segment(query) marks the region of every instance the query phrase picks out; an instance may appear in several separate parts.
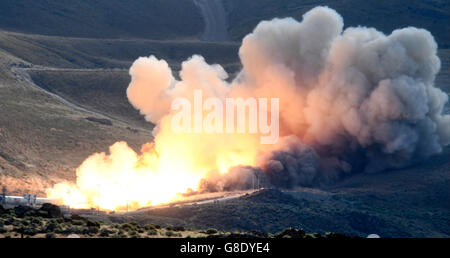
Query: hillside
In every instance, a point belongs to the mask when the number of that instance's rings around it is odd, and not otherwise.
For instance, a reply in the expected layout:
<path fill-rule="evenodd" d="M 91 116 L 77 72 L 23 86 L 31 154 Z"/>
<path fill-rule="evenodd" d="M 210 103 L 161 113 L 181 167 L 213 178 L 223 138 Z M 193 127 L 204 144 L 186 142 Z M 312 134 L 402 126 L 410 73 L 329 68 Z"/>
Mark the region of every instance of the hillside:
<path fill-rule="evenodd" d="M 116 141 L 126 141 L 137 152 L 141 145 L 152 140 L 152 126 L 128 102 L 125 92 L 130 79 L 128 69 L 137 57 L 153 55 L 167 60 L 174 71 L 179 70 L 181 62 L 194 54 L 202 54 L 209 63 L 220 63 L 232 76 L 240 70 L 238 54 L 240 41 L 261 20 L 291 16 L 299 20 L 304 12 L 317 5 L 324 4 L 336 9 L 344 17 L 346 26 L 372 26 L 389 34 L 394 29 L 411 25 L 426 28 L 432 32 L 440 46 L 438 55 L 443 63 L 435 84 L 450 94 L 450 73 L 449 2 L 441 0 L 384 1 L 328 0 L 222 0 L 227 16 L 228 33 L 231 42 L 207 42 L 201 40 L 205 26 L 201 11 L 192 0 L 120 0 L 76 1 L 60 0 L 24 1 L 4 0 L 0 2 L 0 186 L 7 185 L 9 194 L 33 193 L 43 196 L 46 188 L 57 182 L 75 179 L 75 170 L 85 158 L 94 153 L 108 151 L 108 147 Z M 181 234 L 207 235 L 199 229 L 214 228 L 224 232 L 260 230 L 275 233 L 289 227 L 302 228 L 309 232 L 323 233 L 330 231 L 362 236 L 375 232 L 384 237 L 414 237 L 418 236 L 449 237 L 449 188 L 450 150 L 447 146 L 442 155 L 434 157 L 419 166 L 380 174 L 358 175 L 320 189 L 299 189 L 292 191 L 267 190 L 225 202 L 152 210 L 140 215 L 91 216 L 113 224 L 135 220 L 143 226 L 149 224 L 184 226 L 195 230 Z M 165 228 L 157 232 L 163 235 L 169 230 Z M 450 104 L 445 111 L 450 113 Z"/>
<path fill-rule="evenodd" d="M 184 0 L 152 0 L 148 1 L 138 0 L 121 1 L 117 0 L 99 0 L 94 2 L 87 0 L 74 1 L 66 0 L 62 1 L 48 0 L 35 1 L 31 0 L 2 0 L 0 4 L 0 29 L 31 34 L 37 34 L 70 37 L 95 38 L 129 38 L 160 39 L 201 38 L 210 39 L 214 32 L 208 31 L 209 27 L 214 25 L 227 26 L 230 38 L 235 41 L 239 41 L 252 30 L 259 21 L 280 17 L 293 17 L 299 20 L 306 11 L 317 5 L 326 5 L 336 10 L 344 17 L 346 26 L 362 26 L 375 27 L 389 34 L 393 29 L 409 26 L 415 26 L 424 28 L 432 32 L 435 36 L 440 46 L 446 48 L 450 47 L 449 24 L 450 3 L 444 0 L 379 1 L 375 0 L 360 1 L 356 0 L 221 0 L 225 9 L 226 17 L 215 17 L 209 10 L 205 10 L 204 1 Z M 227 35 L 213 36 L 220 39 L 226 39 Z M 209 7 L 218 9 L 216 1 Z"/>
<path fill-rule="evenodd" d="M 9 194 L 35 193 L 42 196 L 45 188 L 56 182 L 64 180 L 73 180 L 75 175 L 74 170 L 82 161 L 94 152 L 105 151 L 113 142 L 125 140 L 134 148 L 138 150 L 141 144 L 151 139 L 151 126 L 130 128 L 128 123 L 107 117 L 95 111 L 86 109 L 75 104 L 68 102 L 37 87 L 30 81 L 26 74 L 21 73 L 13 67 L 28 67 L 32 64 L 0 51 L 0 182 L 8 187 Z M 107 125 L 87 120 L 90 116 L 102 119 L 109 119 L 113 125 Z"/>
<path fill-rule="evenodd" d="M 302 228 L 309 232 L 333 232 L 364 237 L 374 233 L 384 237 L 450 237 L 450 229 L 448 221 L 450 213 L 448 205 L 450 194 L 448 186 L 450 182 L 450 161 L 446 158 L 450 153 L 450 148 L 446 147 L 443 155 L 434 157 L 417 167 L 374 174 L 361 174 L 321 189 L 301 188 L 283 192 L 273 189 L 267 189 L 235 199 L 223 202 L 154 209 L 137 214 L 100 216 L 92 215 L 91 218 L 115 222 L 136 221 L 142 225 L 150 223 L 165 225 L 166 224 L 200 229 L 207 228 L 216 228 L 222 231 L 244 231 L 259 230 L 275 233 L 289 227 Z"/>
<path fill-rule="evenodd" d="M 33 64 L 49 67 L 90 69 L 95 68 L 117 68 L 128 69 L 133 61 L 141 56 L 146 56 L 155 55 L 159 58 L 165 59 L 173 66 L 177 67 L 180 63 L 194 54 L 201 54 L 211 63 L 220 63 L 226 67 L 232 65 L 238 61 L 238 50 L 239 44 L 235 43 L 224 43 L 204 42 L 193 40 L 158 40 L 136 39 L 106 39 L 84 38 L 72 38 L 28 34 L 0 31 L 0 48 L 9 53 Z"/>
<path fill-rule="evenodd" d="M 143 127 L 150 127 L 149 123 L 144 120 L 137 110 L 134 109 L 128 101 L 125 92 L 129 82 L 128 70 L 56 70 L 34 70 L 30 69 L 26 70 L 36 84 L 48 91 L 56 94 L 71 102 L 76 103 L 91 110 L 95 110 L 111 118 L 116 118 L 127 122 L 131 125 L 135 125 Z"/>
<path fill-rule="evenodd" d="M 344 17 L 345 26 L 359 26 L 374 27 L 386 33 L 390 33 L 393 30 L 404 27 L 413 26 L 427 29 L 434 35 L 441 48 L 450 48 L 449 20 L 450 14 L 450 2 L 443 0 L 435 0 L 423 1 L 419 0 L 399 1 L 390 1 L 368 0 L 363 1 L 355 0 L 262 0 L 255 1 L 251 0 L 224 0 L 224 4 L 225 8 L 228 13 L 229 27 L 229 34 L 233 40 L 239 40 L 252 30 L 257 25 L 259 21 L 271 19 L 277 17 L 293 17 L 298 20 L 302 20 L 302 15 L 308 10 L 318 5 L 325 5 L 336 10 L 340 14 Z"/>
<path fill-rule="evenodd" d="M 0 205 L 0 238 L 237 238 L 294 238 L 298 239 L 337 238 L 347 238 L 352 237 L 347 235 L 332 233 L 323 234 L 306 232 L 301 229 L 289 228 L 274 234 L 269 234 L 260 231 L 238 232 L 240 233 L 219 231 L 213 228 L 199 230 L 177 226 L 149 224 L 141 225 L 135 222 L 119 223 L 112 223 L 99 220 L 95 221 L 79 215 L 75 214 L 70 215 L 62 213 L 59 207 L 46 203 L 40 209 L 22 206 L 6 209 Z"/>
<path fill-rule="evenodd" d="M 187 40 L 186 41 L 134 39 L 103 39 L 71 38 L 15 33 L 0 31 L 0 105 L 0 183 L 7 185 L 9 194 L 35 193 L 43 197 L 45 189 L 56 182 L 75 179 L 74 171 L 84 159 L 93 153 L 107 151 L 109 146 L 117 141 L 126 141 L 137 151 L 143 143 L 151 141 L 151 131 L 153 126 L 145 121 L 141 115 L 129 104 L 125 92 L 129 82 L 128 68 L 136 58 L 153 54 L 168 60 L 171 66 L 176 70 L 182 61 L 195 53 L 204 55 L 211 62 L 220 62 L 231 72 L 238 70 L 237 55 L 237 43 L 211 43 Z"/>
<path fill-rule="evenodd" d="M 64 36 L 94 38 L 147 38 L 158 39 L 199 37 L 203 30 L 203 22 L 200 12 L 191 0 L 130 0 L 126 1 L 116 0 L 99 0 L 95 1 L 85 0 L 74 1 L 68 0 L 23 0 L 19 1 L 13 0 L 1 0 L 0 5 L 0 29 L 12 31 L 36 34 Z"/>

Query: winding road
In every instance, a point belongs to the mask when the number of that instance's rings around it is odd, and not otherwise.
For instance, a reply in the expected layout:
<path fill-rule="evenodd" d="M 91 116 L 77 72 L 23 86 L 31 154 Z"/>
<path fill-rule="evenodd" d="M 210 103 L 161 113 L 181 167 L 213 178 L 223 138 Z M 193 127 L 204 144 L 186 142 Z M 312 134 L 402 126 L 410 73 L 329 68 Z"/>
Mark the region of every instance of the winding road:
<path fill-rule="evenodd" d="M 114 121 L 127 125 L 128 122 L 115 117 L 109 115 L 102 112 L 87 108 L 77 103 L 71 101 L 57 94 L 45 89 L 34 83 L 31 77 L 27 72 L 31 70 L 48 71 L 76 71 L 91 72 L 108 71 L 108 69 L 79 69 L 63 68 L 45 67 L 29 68 L 25 68 L 11 67 L 11 71 L 16 78 L 21 81 L 27 84 L 33 88 L 40 91 L 44 92 L 68 106 L 77 110 L 94 115 L 94 116 L 103 117 L 108 119 Z M 141 130 L 148 130 L 141 128 Z"/>
<path fill-rule="evenodd" d="M 199 8 L 203 17 L 205 25 L 203 36 L 203 40 L 212 42 L 217 41 L 227 41 L 229 40 L 227 28 L 227 16 L 225 12 L 224 8 L 222 4 L 222 0 L 194 0 L 194 2 Z"/>

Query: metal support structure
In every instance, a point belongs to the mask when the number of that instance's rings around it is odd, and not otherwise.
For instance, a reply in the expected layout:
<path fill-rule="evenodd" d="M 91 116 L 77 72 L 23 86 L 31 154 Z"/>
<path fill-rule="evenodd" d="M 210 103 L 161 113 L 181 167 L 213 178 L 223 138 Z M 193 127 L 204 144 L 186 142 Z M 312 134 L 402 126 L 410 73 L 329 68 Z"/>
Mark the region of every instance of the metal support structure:
<path fill-rule="evenodd" d="M 1 202 L 4 207 L 6 204 L 6 198 L 7 190 L 6 186 L 3 186 L 2 189 L 2 198 Z"/>

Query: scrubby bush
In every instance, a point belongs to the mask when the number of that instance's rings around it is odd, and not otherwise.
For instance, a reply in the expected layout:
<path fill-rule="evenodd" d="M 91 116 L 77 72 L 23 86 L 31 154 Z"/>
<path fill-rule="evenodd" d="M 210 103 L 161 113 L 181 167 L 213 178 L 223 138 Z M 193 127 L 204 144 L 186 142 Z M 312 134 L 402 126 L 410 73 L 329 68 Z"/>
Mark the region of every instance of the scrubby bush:
<path fill-rule="evenodd" d="M 155 225 L 151 224 L 147 224 L 143 227 L 147 230 L 156 229 Z"/>
<path fill-rule="evenodd" d="M 123 231 L 120 230 L 118 233 L 113 236 L 113 238 L 126 238 L 126 236 Z"/>
<path fill-rule="evenodd" d="M 182 226 L 174 226 L 173 229 L 173 231 L 179 231 L 177 232 L 181 231 L 185 231 L 185 228 Z"/>
<path fill-rule="evenodd" d="M 2 234 L 7 232 L 8 231 L 5 227 L 1 226 L 0 227 L 0 233 L 2 233 Z"/>
<path fill-rule="evenodd" d="M 47 211 L 39 210 L 38 210 L 36 214 L 38 216 L 43 217 L 45 218 L 49 216 L 48 212 Z"/>
<path fill-rule="evenodd" d="M 37 234 L 38 232 L 38 231 L 35 227 L 31 226 L 27 226 L 29 227 L 24 227 L 23 234 L 29 236 L 33 236 Z"/>
<path fill-rule="evenodd" d="M 56 238 L 56 235 L 53 233 L 46 233 L 45 236 L 47 238 Z"/>
<path fill-rule="evenodd" d="M 83 230 L 83 234 L 87 234 L 92 235 L 98 234 L 99 230 L 99 228 L 94 226 L 88 226 L 90 227 L 85 227 Z"/>
<path fill-rule="evenodd" d="M 4 219 L 12 218 L 13 217 L 8 211 L 4 213 L 1 217 Z"/>
<path fill-rule="evenodd" d="M 62 233 L 66 235 L 73 234 L 82 234 L 84 229 L 84 227 L 80 226 L 71 226 L 67 228 L 62 231 Z"/>
<path fill-rule="evenodd" d="M 305 238 L 306 236 L 306 232 L 303 230 L 302 229 L 288 228 L 283 231 L 278 233 L 273 236 L 276 238 Z"/>
<path fill-rule="evenodd" d="M 153 224 L 147 224 L 143 227 L 147 230 L 154 229 L 160 229 L 163 228 L 159 225 Z"/>
<path fill-rule="evenodd" d="M 69 223 L 62 223 L 59 225 L 63 228 L 67 228 L 71 226 L 73 226 Z"/>
<path fill-rule="evenodd" d="M 72 220 L 84 220 L 85 218 L 77 214 L 72 214 L 70 218 Z"/>
<path fill-rule="evenodd" d="M 35 217 L 31 219 L 31 223 L 35 225 L 40 226 L 42 225 L 42 222 L 40 218 L 36 217 Z"/>
<path fill-rule="evenodd" d="M 204 232 L 209 235 L 216 234 L 218 233 L 218 230 L 213 228 L 209 228 L 211 229 L 208 229 Z"/>
<path fill-rule="evenodd" d="M 99 232 L 99 227 L 93 226 L 89 226 L 88 229 L 88 233 L 91 234 L 98 234 Z"/>
<path fill-rule="evenodd" d="M 39 210 L 39 212 L 43 217 L 52 218 L 57 218 L 62 217 L 62 213 L 59 207 L 59 206 L 54 205 L 49 203 L 44 203 Z"/>
<path fill-rule="evenodd" d="M 107 229 L 108 228 L 104 228 L 100 230 L 100 236 L 102 237 L 106 237 L 110 236 L 110 235 L 115 233 L 115 231 Z"/>
<path fill-rule="evenodd" d="M 327 234 L 326 232 L 325 238 L 332 239 L 345 239 L 350 237 L 343 234 L 336 233 L 332 233 L 328 232 Z"/>
<path fill-rule="evenodd" d="M 14 223 L 15 219 L 11 217 L 8 217 L 4 222 L 5 225 L 12 225 Z"/>
<path fill-rule="evenodd" d="M 81 226 L 85 224 L 84 221 L 80 220 L 72 220 L 72 225 Z"/>
<path fill-rule="evenodd" d="M 261 238 L 265 238 L 269 237 L 269 234 L 266 232 L 259 230 L 252 230 L 248 233 L 254 236 L 255 237 Z"/>
<path fill-rule="evenodd" d="M 61 226 L 53 221 L 49 222 L 48 222 L 44 228 L 44 232 L 47 233 L 55 232 L 56 233 L 61 233 L 62 231 L 62 230 Z"/>
<path fill-rule="evenodd" d="M 100 226 L 100 222 L 96 221 L 88 220 L 86 222 L 86 226 L 91 227 L 93 227 L 100 228 L 101 224 Z"/>
<path fill-rule="evenodd" d="M 168 237 L 180 237 L 182 236 L 181 233 L 176 233 L 170 230 L 169 230 L 165 232 L 165 235 Z"/>
<path fill-rule="evenodd" d="M 122 224 L 121 229 L 122 229 L 128 232 L 131 231 L 135 231 L 136 229 L 136 227 L 131 223 L 124 223 L 126 224 Z"/>
<path fill-rule="evenodd" d="M 149 235 L 153 235 L 152 236 L 159 234 L 158 233 L 155 229 L 151 229 L 147 231 L 148 236 Z"/>
<path fill-rule="evenodd" d="M 27 215 L 32 214 L 34 214 L 34 210 L 30 207 L 20 205 L 13 208 L 15 213 L 17 217 L 22 218 L 23 218 Z"/>
<path fill-rule="evenodd" d="M 25 229 L 23 226 L 14 226 L 12 230 L 12 231 L 16 233 L 13 235 L 18 236 L 20 234 L 23 239 L 23 237 Z"/>

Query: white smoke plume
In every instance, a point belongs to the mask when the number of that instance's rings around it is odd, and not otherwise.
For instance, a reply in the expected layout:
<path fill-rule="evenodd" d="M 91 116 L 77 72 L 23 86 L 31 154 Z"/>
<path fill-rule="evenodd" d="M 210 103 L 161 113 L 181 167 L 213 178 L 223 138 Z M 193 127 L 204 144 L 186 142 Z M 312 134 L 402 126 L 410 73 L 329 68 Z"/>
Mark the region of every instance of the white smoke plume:
<path fill-rule="evenodd" d="M 238 77 L 230 83 L 226 83 L 227 73 L 218 65 L 207 65 L 201 56 L 194 56 L 184 63 L 180 73 L 181 81 L 176 81 L 166 62 L 152 57 L 138 59 L 131 69 L 132 82 L 128 90 L 129 101 L 144 114 L 148 120 L 158 124 L 161 118 L 170 113 L 170 102 L 174 97 L 192 93 L 192 89 L 200 88 L 212 95 L 221 97 L 230 96 L 280 97 L 280 130 L 284 139 L 272 151 L 260 151 L 259 165 L 267 174 L 272 184 L 285 186 L 312 185 L 319 177 L 333 179 L 345 173 L 372 172 L 407 166 L 434 154 L 440 153 L 443 146 L 450 143 L 450 115 L 443 115 L 443 108 L 448 99 L 447 95 L 434 86 L 435 77 L 440 68 L 436 42 L 428 31 L 411 27 L 395 30 L 388 36 L 373 28 L 359 27 L 343 30 L 343 18 L 337 13 L 328 7 L 317 7 L 305 14 L 301 22 L 288 18 L 261 22 L 252 33 L 244 38 L 240 51 L 240 56 L 243 68 Z"/>
<path fill-rule="evenodd" d="M 86 207 L 101 207 L 105 209 L 120 209 L 131 204 L 136 208 L 175 200 L 180 192 L 213 191 L 251 188 L 257 182 L 265 186 L 286 187 L 320 185 L 356 173 L 373 172 L 409 166 L 439 152 L 450 143 L 450 116 L 442 113 L 449 96 L 433 85 L 440 66 L 436 42 L 428 31 L 411 27 L 395 30 L 389 36 L 372 28 L 359 27 L 343 29 L 343 18 L 328 7 L 317 7 L 306 13 L 301 22 L 288 18 L 261 22 L 243 41 L 239 53 L 243 68 L 236 78 L 228 82 L 228 73 L 219 65 L 208 65 L 202 56 L 195 55 L 183 63 L 177 80 L 167 62 L 153 56 L 138 58 L 130 69 L 132 80 L 127 90 L 128 99 L 149 121 L 157 125 L 154 131 L 154 142 L 144 145 L 141 154 L 136 153 L 124 143 L 117 143 L 111 147 L 111 154 L 93 154 L 77 169 L 77 184 L 59 184 L 47 191 L 49 197 L 62 198 L 64 203 Z M 201 89 L 204 97 L 227 98 L 279 98 L 280 139 L 275 145 L 261 145 L 257 134 L 173 133 L 171 122 L 176 113 L 171 107 L 173 100 L 179 96 L 192 100 L 193 92 Z"/>

